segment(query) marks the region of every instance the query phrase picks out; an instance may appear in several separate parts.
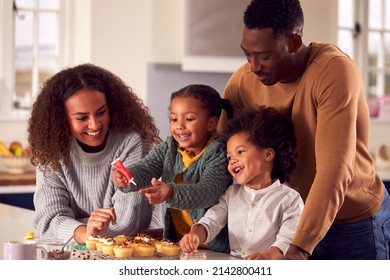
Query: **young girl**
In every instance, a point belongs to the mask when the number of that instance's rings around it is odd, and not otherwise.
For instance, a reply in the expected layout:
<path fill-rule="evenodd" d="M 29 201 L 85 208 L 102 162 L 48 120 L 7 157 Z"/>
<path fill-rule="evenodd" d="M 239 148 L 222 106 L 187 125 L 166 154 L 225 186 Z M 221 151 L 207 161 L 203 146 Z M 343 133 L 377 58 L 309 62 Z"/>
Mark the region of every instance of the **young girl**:
<path fill-rule="evenodd" d="M 112 177 L 119 189 L 125 192 L 131 192 L 138 191 L 145 194 L 151 204 L 157 204 L 163 202 L 164 236 L 173 241 L 177 241 L 190 230 L 192 225 L 202 217 L 208 208 L 217 203 L 219 198 L 230 184 L 232 179 L 227 169 L 227 160 L 225 156 L 225 141 L 221 138 L 213 135 L 217 125 L 222 107 L 231 116 L 233 112 L 228 101 L 221 98 L 218 92 L 210 86 L 197 84 L 187 86 L 172 94 L 170 104 L 170 126 L 171 136 L 167 138 L 165 142 L 155 147 L 146 157 L 135 164 L 128 166 L 129 171 L 133 175 L 136 185 L 127 185 L 124 178 L 118 171 L 114 171 Z M 207 245 L 210 249 L 223 252 L 229 252 L 227 236 L 227 228 L 220 235 Z M 160 177 L 162 181 L 157 181 Z"/>
<path fill-rule="evenodd" d="M 234 119 L 229 121 L 224 134 L 228 139 L 227 146 L 228 170 L 237 182 L 229 187 L 225 193 L 220 199 L 218 204 L 210 208 L 199 222 L 192 227 L 191 231 L 182 238 L 180 244 L 183 251 L 188 253 L 197 251 L 198 245 L 203 242 L 211 242 L 223 227 L 228 223 L 231 255 L 248 259 L 281 259 L 288 248 L 297 226 L 303 206 L 303 202 L 299 194 L 291 188 L 283 184 L 295 167 L 296 151 L 296 143 L 292 126 L 289 120 L 273 108 L 260 107 L 260 108 L 243 112 Z"/>
<path fill-rule="evenodd" d="M 155 228 L 162 227 L 161 214 L 157 215 L 157 220 L 152 220 L 154 208 L 143 195 L 135 193 L 127 194 L 117 192 L 111 179 L 111 161 L 118 157 L 124 157 L 126 164 L 134 163 L 148 153 L 153 145 L 161 142 L 153 119 L 149 114 L 148 110 L 137 96 L 119 77 L 100 67 L 90 64 L 84 64 L 62 70 L 46 81 L 33 105 L 28 125 L 28 139 L 32 152 L 32 163 L 37 167 L 37 182 L 34 197 L 35 212 L 34 225 L 41 237 L 67 239 L 73 235 L 77 242 L 82 243 L 92 234 L 113 236 L 125 233 L 129 235 L 148 228 L 155 221 Z"/>

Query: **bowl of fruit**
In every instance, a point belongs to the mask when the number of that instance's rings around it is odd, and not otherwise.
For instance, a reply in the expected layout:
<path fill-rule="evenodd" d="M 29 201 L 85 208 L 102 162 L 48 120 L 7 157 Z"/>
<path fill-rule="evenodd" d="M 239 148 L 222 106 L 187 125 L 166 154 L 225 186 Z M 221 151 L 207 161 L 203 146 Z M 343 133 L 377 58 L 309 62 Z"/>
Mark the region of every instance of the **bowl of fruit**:
<path fill-rule="evenodd" d="M 18 141 L 14 141 L 8 146 L 2 141 L 0 141 L 0 159 L 2 163 L 9 173 L 14 174 L 23 174 L 27 167 L 31 166 L 30 159 L 31 161 L 31 150 L 28 148 L 24 148 L 22 144 Z"/>

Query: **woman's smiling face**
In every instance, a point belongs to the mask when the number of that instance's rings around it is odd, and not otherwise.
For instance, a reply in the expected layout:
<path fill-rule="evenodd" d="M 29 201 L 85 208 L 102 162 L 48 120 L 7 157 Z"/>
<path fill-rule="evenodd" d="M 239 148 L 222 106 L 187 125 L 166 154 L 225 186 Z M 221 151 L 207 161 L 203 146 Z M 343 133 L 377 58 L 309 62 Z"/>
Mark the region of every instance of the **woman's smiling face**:
<path fill-rule="evenodd" d="M 108 106 L 107 106 L 105 94 L 99 91 L 82 89 L 68 98 L 65 102 L 65 109 L 70 130 L 74 137 L 83 144 L 90 147 L 97 147 L 104 146 L 107 139 L 107 135 L 109 128 L 110 119 Z"/>

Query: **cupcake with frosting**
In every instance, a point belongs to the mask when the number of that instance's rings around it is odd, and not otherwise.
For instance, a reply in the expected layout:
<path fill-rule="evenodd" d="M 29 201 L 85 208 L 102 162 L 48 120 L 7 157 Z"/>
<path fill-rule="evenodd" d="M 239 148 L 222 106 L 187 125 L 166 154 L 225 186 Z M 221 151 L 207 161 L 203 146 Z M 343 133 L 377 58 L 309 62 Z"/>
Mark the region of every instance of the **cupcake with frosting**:
<path fill-rule="evenodd" d="M 116 243 L 113 238 L 107 238 L 103 243 L 101 247 L 101 250 L 103 254 L 110 255 L 114 255 L 114 250 L 113 250 L 116 244 Z"/>
<path fill-rule="evenodd" d="M 100 252 L 102 252 L 102 247 L 103 243 L 110 237 L 104 236 L 103 236 L 99 238 L 98 239 L 96 243 L 96 250 Z"/>
<path fill-rule="evenodd" d="M 88 237 L 85 242 L 86 246 L 88 250 L 96 250 L 96 244 L 99 238 L 101 238 L 101 236 L 97 235 L 92 235 Z"/>
<path fill-rule="evenodd" d="M 114 237 L 114 241 L 118 244 L 125 243 L 128 237 L 127 235 L 123 234 L 122 235 L 118 235 Z"/>
<path fill-rule="evenodd" d="M 114 246 L 113 250 L 115 255 L 115 257 L 120 258 L 126 258 L 126 259 L 131 257 L 134 249 L 131 246 L 131 245 L 125 243 L 121 243 Z"/>

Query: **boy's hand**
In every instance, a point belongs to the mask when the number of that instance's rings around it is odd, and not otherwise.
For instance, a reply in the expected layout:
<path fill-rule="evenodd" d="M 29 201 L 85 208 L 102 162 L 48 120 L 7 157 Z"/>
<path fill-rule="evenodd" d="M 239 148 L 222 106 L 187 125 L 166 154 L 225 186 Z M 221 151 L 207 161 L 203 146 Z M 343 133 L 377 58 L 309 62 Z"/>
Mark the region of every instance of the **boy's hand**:
<path fill-rule="evenodd" d="M 142 189 L 138 192 L 146 194 L 145 195 L 148 199 L 150 204 L 157 204 L 162 202 L 171 200 L 173 196 L 173 190 L 171 185 L 164 183 L 166 182 L 159 181 L 155 178 L 154 177 L 151 181 L 152 187 Z"/>
<path fill-rule="evenodd" d="M 190 232 L 190 233 L 184 235 L 180 241 L 180 246 L 182 251 L 186 253 L 196 253 L 197 251 L 197 249 L 200 243 L 199 237 L 195 234 Z"/>
<path fill-rule="evenodd" d="M 112 179 L 115 185 L 119 187 L 128 187 L 130 183 L 126 182 L 126 179 L 119 171 L 115 170 L 112 173 Z"/>

